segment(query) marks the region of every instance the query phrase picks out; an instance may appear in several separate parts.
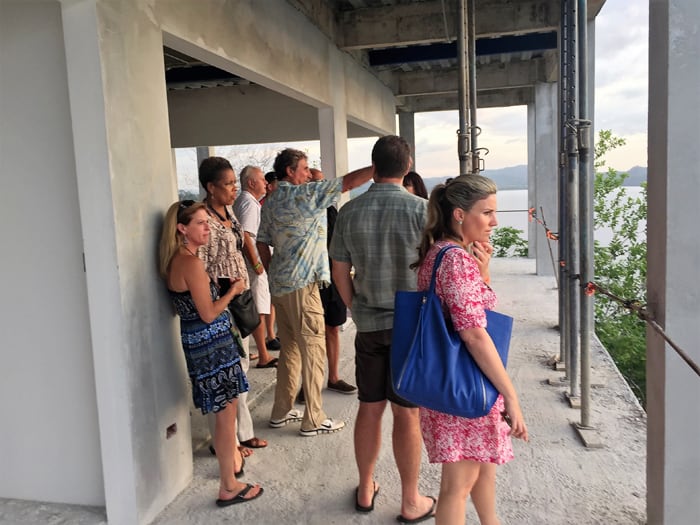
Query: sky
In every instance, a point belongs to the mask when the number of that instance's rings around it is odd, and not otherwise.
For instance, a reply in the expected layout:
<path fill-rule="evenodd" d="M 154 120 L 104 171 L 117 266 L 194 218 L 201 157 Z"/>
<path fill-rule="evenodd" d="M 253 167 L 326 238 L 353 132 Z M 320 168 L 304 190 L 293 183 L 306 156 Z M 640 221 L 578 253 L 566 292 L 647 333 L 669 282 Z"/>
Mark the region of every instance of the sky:
<path fill-rule="evenodd" d="M 626 145 L 607 154 L 607 165 L 622 171 L 647 164 L 648 2 L 644 0 L 607 0 L 596 19 L 595 42 L 596 46 L 594 120 L 595 130 L 608 129 L 626 140 Z M 527 164 L 527 106 L 479 109 L 476 122 L 482 129 L 478 146 L 488 148 L 489 152 L 484 158 L 486 170 Z M 458 171 L 456 131 L 459 127 L 457 111 L 437 112 L 415 114 L 416 170 L 424 177 L 450 176 Z M 348 144 L 349 171 L 369 164 L 371 148 L 377 138 L 349 139 Z M 196 185 L 196 158 L 192 150 L 178 152 L 178 171 L 182 186 Z M 286 146 L 296 147 L 307 152 L 311 165 L 319 165 L 320 148 L 317 141 L 270 145 L 258 148 L 256 154 L 263 157 Z M 237 170 L 249 160 L 234 161 L 243 152 L 231 146 L 216 149 L 218 155 L 229 157 Z"/>

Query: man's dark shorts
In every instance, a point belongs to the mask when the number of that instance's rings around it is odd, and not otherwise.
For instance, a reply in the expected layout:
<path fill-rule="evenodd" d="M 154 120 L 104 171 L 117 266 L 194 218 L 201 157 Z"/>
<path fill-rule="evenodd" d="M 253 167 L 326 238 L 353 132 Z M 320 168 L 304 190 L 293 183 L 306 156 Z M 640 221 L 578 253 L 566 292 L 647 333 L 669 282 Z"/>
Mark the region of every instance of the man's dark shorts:
<path fill-rule="evenodd" d="M 324 312 L 324 318 L 326 326 L 341 326 L 347 321 L 347 308 L 339 294 L 335 286 L 332 282 L 331 285 L 319 290 Z"/>
<path fill-rule="evenodd" d="M 356 367 L 356 381 L 358 388 L 358 399 L 362 402 L 376 402 L 388 400 L 402 407 L 415 408 L 415 406 L 397 395 L 393 389 L 391 379 L 391 371 L 389 362 L 392 337 L 392 329 L 370 332 L 357 332 L 355 340 L 356 357 L 355 361 Z"/>

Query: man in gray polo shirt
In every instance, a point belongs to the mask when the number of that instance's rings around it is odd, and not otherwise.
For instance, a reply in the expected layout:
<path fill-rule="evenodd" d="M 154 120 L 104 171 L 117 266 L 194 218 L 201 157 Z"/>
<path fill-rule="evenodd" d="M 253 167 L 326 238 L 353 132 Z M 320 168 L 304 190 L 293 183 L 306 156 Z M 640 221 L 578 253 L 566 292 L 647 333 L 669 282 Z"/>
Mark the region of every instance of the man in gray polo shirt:
<path fill-rule="evenodd" d="M 352 309 L 353 319 L 357 327 L 356 347 L 356 377 L 360 404 L 356 420 L 354 438 L 356 460 L 359 472 L 359 484 L 356 495 L 356 511 L 366 513 L 372 511 L 379 486 L 374 479 L 374 470 L 381 444 L 381 421 L 388 399 L 391 403 L 394 418 L 393 435 L 393 449 L 402 484 L 402 500 L 399 521 L 418 522 L 433 516 L 435 509 L 435 498 L 419 495 L 418 482 L 422 442 L 417 408 L 396 395 L 391 386 L 389 360 L 393 319 L 394 297 L 396 290 L 416 290 L 416 274 L 408 266 L 417 259 L 417 248 L 426 219 L 427 201 L 408 193 L 402 186 L 403 177 L 411 167 L 410 147 L 404 139 L 396 136 L 384 136 L 377 141 L 372 152 L 372 162 L 375 169 L 374 183 L 366 193 L 352 200 L 340 209 L 329 252 L 333 262 L 333 278 L 344 302 Z M 355 266 L 355 278 L 351 279 L 350 269 Z"/>

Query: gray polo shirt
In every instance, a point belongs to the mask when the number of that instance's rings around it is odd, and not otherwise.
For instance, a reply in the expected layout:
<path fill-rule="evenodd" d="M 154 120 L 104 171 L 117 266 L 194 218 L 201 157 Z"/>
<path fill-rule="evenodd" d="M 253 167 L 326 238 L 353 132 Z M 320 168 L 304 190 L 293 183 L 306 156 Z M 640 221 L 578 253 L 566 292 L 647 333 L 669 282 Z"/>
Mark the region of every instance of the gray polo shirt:
<path fill-rule="evenodd" d="M 396 290 L 416 290 L 416 273 L 408 267 L 419 258 L 417 251 L 427 215 L 427 200 L 411 195 L 400 185 L 389 183 L 374 183 L 367 192 L 344 205 L 339 212 L 329 252 L 330 258 L 343 262 L 351 263 L 355 269 L 354 287 L 355 291 L 352 308 L 353 319 L 359 332 L 369 332 L 392 328 L 393 320 L 394 297 Z"/>

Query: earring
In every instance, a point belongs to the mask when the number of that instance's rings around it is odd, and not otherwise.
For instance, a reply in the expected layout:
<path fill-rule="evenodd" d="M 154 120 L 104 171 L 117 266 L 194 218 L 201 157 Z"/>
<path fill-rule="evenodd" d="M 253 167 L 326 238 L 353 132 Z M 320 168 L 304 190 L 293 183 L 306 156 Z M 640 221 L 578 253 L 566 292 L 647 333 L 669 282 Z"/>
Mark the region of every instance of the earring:
<path fill-rule="evenodd" d="M 183 244 L 185 245 L 189 244 L 189 241 L 186 235 L 184 236 L 183 237 Z"/>
<path fill-rule="evenodd" d="M 462 219 L 461 221 L 460 219 L 458 222 L 459 225 L 462 225 L 463 223 Z"/>

